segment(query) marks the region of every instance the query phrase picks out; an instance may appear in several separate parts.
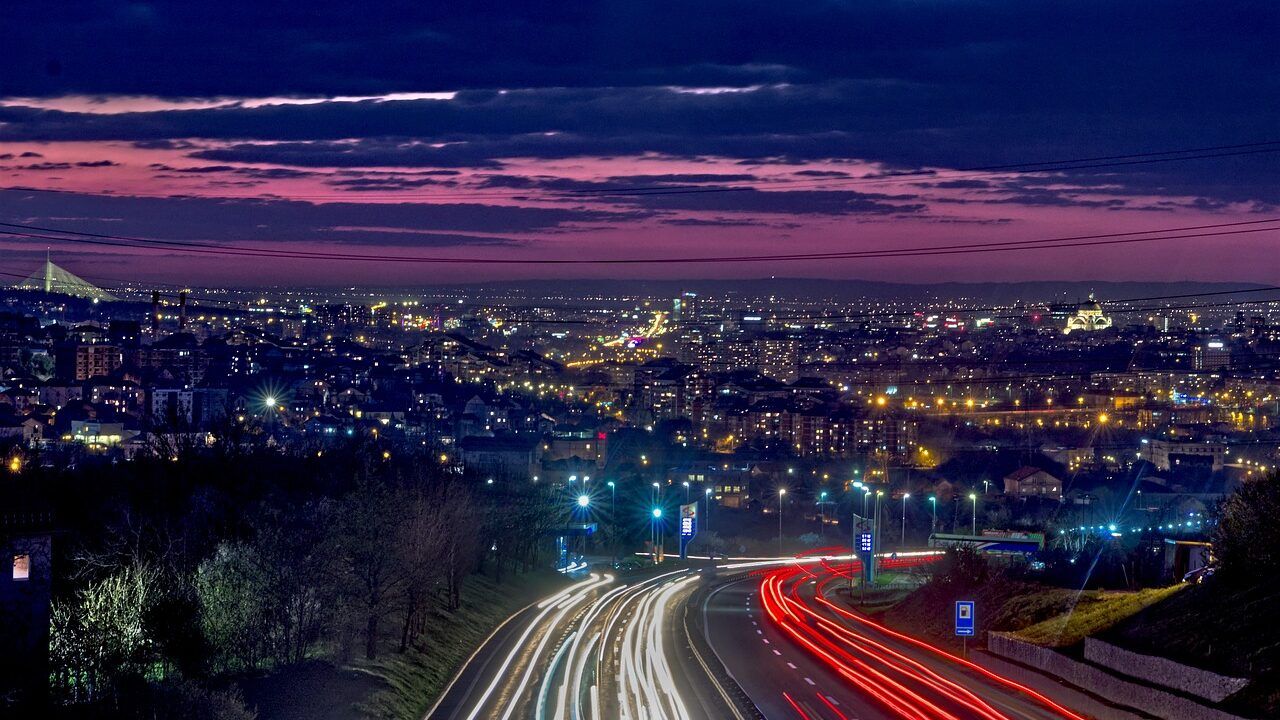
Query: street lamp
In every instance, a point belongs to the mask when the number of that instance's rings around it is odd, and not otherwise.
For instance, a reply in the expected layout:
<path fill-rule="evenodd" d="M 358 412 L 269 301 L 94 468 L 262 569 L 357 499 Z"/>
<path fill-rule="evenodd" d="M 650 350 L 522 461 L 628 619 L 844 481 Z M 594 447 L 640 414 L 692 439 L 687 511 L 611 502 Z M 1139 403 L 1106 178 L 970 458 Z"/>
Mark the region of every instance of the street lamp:
<path fill-rule="evenodd" d="M 709 533 L 709 526 L 710 504 L 713 492 L 711 488 L 704 489 L 705 501 L 706 516 L 705 521 L 705 528 Z"/>
<path fill-rule="evenodd" d="M 868 517 L 867 512 L 868 499 L 872 496 L 872 492 L 869 488 L 864 493 L 864 501 L 862 517 L 865 519 Z"/>
<path fill-rule="evenodd" d="M 779 488 L 778 493 L 778 498 L 779 502 L 778 509 L 778 519 L 779 533 L 778 537 L 779 541 L 779 555 L 783 555 L 783 528 L 782 523 L 783 499 L 787 493 L 786 488 Z"/>
<path fill-rule="evenodd" d="M 873 528 L 873 532 L 875 536 L 876 549 L 879 549 L 881 540 L 879 530 L 880 509 L 879 511 L 881 499 L 884 494 L 884 490 L 877 490 L 875 494 L 875 498 Z"/>
<path fill-rule="evenodd" d="M 984 496 L 989 493 L 989 489 L 990 481 L 988 480 L 983 480 L 984 488 Z"/>
<path fill-rule="evenodd" d="M 910 493 L 904 493 L 902 497 L 902 529 L 901 534 L 900 547 L 905 547 L 905 535 L 906 513 L 906 502 L 910 497 Z"/>
<path fill-rule="evenodd" d="M 652 518 L 651 527 L 651 543 L 652 553 L 655 563 L 657 562 L 659 539 L 659 526 L 662 516 L 662 509 L 659 507 L 654 507 L 651 511 Z"/>
<path fill-rule="evenodd" d="M 819 495 L 820 523 L 820 534 L 825 537 L 825 509 L 826 499 L 828 492 L 824 490 Z"/>
<path fill-rule="evenodd" d="M 937 530 L 937 500 L 936 496 L 930 496 L 929 499 L 931 506 L 932 522 L 930 532 L 930 536 Z"/>
<path fill-rule="evenodd" d="M 690 484 L 688 481 L 684 481 L 682 484 L 686 492 L 686 505 L 689 501 L 689 496 Z"/>
<path fill-rule="evenodd" d="M 616 561 L 617 555 L 617 532 L 616 509 L 616 485 L 614 481 L 608 481 L 607 486 L 609 487 L 611 499 L 610 508 L 611 544 L 611 549 L 614 560 Z"/>
<path fill-rule="evenodd" d="M 968 497 L 973 502 L 972 521 L 972 529 L 971 534 L 976 537 L 976 517 L 977 495 L 974 493 L 970 493 Z"/>

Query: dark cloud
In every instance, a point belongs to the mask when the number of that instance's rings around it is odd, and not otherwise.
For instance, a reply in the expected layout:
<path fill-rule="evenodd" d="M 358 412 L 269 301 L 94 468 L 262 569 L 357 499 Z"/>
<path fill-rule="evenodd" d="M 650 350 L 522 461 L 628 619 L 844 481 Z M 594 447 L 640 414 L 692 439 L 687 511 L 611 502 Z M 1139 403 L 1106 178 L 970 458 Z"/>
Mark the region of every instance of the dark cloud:
<path fill-rule="evenodd" d="M 501 171 L 511 158 L 631 157 L 649 152 L 693 161 L 723 156 L 749 167 L 871 159 L 892 168 L 973 167 L 1273 139 L 1280 120 L 1280 59 L 1272 41 L 1280 27 L 1280 4 L 1256 0 L 1154 2 L 969 0 L 944 3 L 816 2 L 797 7 L 764 0 L 698 2 L 606 0 L 581 6 L 537 2 L 391 3 L 360 7 L 324 0 L 293 7 L 247 0 L 212 3 L 147 3 L 99 0 L 90 13 L 51 3 L 18 4 L 5 19 L 21 28 L 0 59 L 0 97 L 136 94 L 173 98 L 326 97 L 433 91 L 458 92 L 454 100 L 332 102 L 138 113 L 73 113 L 14 106 L 0 107 L 0 141 L 108 140 L 133 142 L 138 148 L 189 150 L 193 159 L 210 163 L 276 165 L 294 168 L 471 168 Z M 1219 201 L 1280 202 L 1280 171 L 1269 155 L 1173 163 L 1125 174 L 1119 194 L 1173 193 Z M 1030 204 L 1103 201 L 1031 192 L 1019 198 Z M 677 87 L 754 89 L 744 92 L 676 92 Z M 836 171 L 799 169 L 796 176 L 837 179 Z"/>
<path fill-rule="evenodd" d="M 603 181 L 511 175 L 489 175 L 484 178 L 484 186 L 569 194 L 577 200 L 647 208 L 656 211 L 679 211 L 819 215 L 921 213 L 927 208 L 918 195 L 904 194 L 865 193 L 849 190 L 760 190 L 755 188 L 729 185 L 723 188 L 709 187 L 683 190 L 674 182 L 671 192 L 662 192 L 662 184 L 653 184 L 637 191 L 633 177 L 613 178 Z"/>
<path fill-rule="evenodd" d="M 329 241 L 351 243 L 441 246 L 452 239 L 469 244 L 506 242 L 505 236 L 513 234 L 559 232 L 574 226 L 633 220 L 643 216 L 643 211 L 613 211 L 605 209 L 535 208 L 473 204 L 348 203 L 344 202 L 313 203 L 270 199 L 158 198 L 101 196 L 9 190 L 0 192 L 0 216 L 7 222 L 55 227 L 67 230 L 177 240 L 248 241 Z"/>
<path fill-rule="evenodd" d="M 393 191 L 422 188 L 431 186 L 440 187 L 456 187 L 458 183 L 452 180 L 444 180 L 428 177 L 378 177 L 349 178 L 325 181 L 328 185 L 350 191 L 361 192 Z"/>
<path fill-rule="evenodd" d="M 1240 69 L 1250 81 L 1275 62 L 1271 39 L 1277 26 L 1277 7 L 1266 0 L 1234 0 L 1215 3 L 1089 0 L 1067 3 L 983 0 L 941 3 L 816 2 L 796 6 L 761 0 L 710 0 L 703 2 L 610 0 L 578 6 L 540 2 L 386 3 L 360 5 L 324 0 L 289 6 L 245 0 L 210 3 L 138 3 L 125 0 L 98 0 L 90 13 L 71 5 L 21 2 L 9 10 L 7 22 L 24 30 L 9 39 L 0 93 L 16 97 L 67 94 L 153 94 L 176 97 L 368 94 L 472 88 L 636 86 L 645 85 L 734 86 L 841 78 L 1004 85 L 1012 103 L 1040 96 L 1075 103 L 1081 95 L 1119 99 L 1140 80 L 1166 81 L 1158 91 L 1170 97 L 1190 89 L 1236 95 L 1235 91 L 1209 88 L 1205 78 Z"/>
<path fill-rule="evenodd" d="M 833 178 L 850 177 L 849 173 L 838 171 L 812 170 L 802 170 L 792 173 L 795 175 L 804 177 Z"/>
<path fill-rule="evenodd" d="M 796 215 L 902 215 L 924 213 L 928 207 L 915 196 L 896 196 L 843 191 L 798 190 L 788 191 L 763 191 L 752 189 L 710 193 L 690 193 L 609 198 L 614 202 L 632 204 L 655 210 L 699 211 Z"/>

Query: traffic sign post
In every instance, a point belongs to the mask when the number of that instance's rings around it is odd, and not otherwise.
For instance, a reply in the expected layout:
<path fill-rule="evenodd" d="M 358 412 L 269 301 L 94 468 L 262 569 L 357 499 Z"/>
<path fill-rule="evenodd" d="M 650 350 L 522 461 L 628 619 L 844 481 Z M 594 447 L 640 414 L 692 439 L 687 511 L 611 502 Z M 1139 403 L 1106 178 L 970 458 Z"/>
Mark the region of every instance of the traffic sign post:
<path fill-rule="evenodd" d="M 871 583 L 874 579 L 875 568 L 874 557 L 874 537 L 873 533 L 866 532 L 859 534 L 858 547 L 858 551 L 862 564 L 862 573 L 864 582 Z"/>
<path fill-rule="evenodd" d="M 975 601 L 956 601 L 955 606 L 955 635 L 962 637 L 962 654 L 967 657 L 967 638 L 975 635 Z"/>
<path fill-rule="evenodd" d="M 697 534 L 697 502 L 686 504 L 680 506 L 680 524 L 679 528 L 680 550 L 680 555 L 681 559 L 687 559 L 687 549 L 689 544 Z"/>

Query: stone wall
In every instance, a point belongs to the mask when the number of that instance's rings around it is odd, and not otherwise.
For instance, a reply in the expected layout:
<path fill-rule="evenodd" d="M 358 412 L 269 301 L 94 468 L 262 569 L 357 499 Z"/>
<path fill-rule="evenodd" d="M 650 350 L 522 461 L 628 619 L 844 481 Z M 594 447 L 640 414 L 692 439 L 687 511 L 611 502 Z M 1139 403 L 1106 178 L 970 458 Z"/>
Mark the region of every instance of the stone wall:
<path fill-rule="evenodd" d="M 1163 657 L 1140 654 L 1093 638 L 1085 638 L 1084 655 L 1087 660 L 1122 674 L 1176 690 L 1216 703 L 1243 689 L 1248 685 L 1248 679 L 1225 676 L 1172 661 Z"/>
<path fill-rule="evenodd" d="M 1080 688 L 1087 688 L 1089 692 L 1117 705 L 1138 710 L 1146 714 L 1167 720 L 1241 720 L 1238 717 L 1206 706 L 1185 697 L 1117 676 L 1100 667 L 1076 660 L 1056 651 L 1019 640 L 1005 633 L 989 632 L 988 637 L 988 651 L 995 655 L 1041 670 Z"/>

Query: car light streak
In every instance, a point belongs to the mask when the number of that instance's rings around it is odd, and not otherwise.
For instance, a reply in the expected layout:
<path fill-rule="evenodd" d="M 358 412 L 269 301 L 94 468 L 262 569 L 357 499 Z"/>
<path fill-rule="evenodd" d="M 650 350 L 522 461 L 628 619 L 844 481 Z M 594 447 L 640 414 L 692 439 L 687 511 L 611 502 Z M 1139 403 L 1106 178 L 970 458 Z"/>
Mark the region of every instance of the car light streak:
<path fill-rule="evenodd" d="M 811 720 L 811 718 L 789 694 L 785 692 L 782 692 L 783 697 L 803 720 Z"/>
<path fill-rule="evenodd" d="M 851 612 L 829 601 L 819 592 L 816 597 L 816 601 L 841 616 L 865 624 L 885 634 L 926 650 L 951 662 L 958 664 L 983 676 L 992 681 L 1019 692 L 1035 700 L 1050 709 L 1072 720 L 1088 720 L 1083 716 L 1078 714 L 1031 688 L 997 674 L 973 662 L 913 637 L 895 631 L 859 614 Z"/>
<path fill-rule="evenodd" d="M 598 587 L 612 582 L 614 577 L 607 575 L 602 578 L 593 573 L 588 579 L 575 584 L 543 601 L 537 606 L 541 611 L 528 624 L 516 643 L 508 653 L 492 680 L 480 696 L 476 700 L 465 720 L 474 720 L 481 714 L 495 690 L 506 678 L 506 671 L 522 651 L 529 637 L 551 611 L 555 609 L 555 603 L 571 597 L 585 598 L 587 594 Z"/>
<path fill-rule="evenodd" d="M 566 640 L 565 644 L 570 646 L 565 680 L 562 684 L 558 694 L 555 716 L 558 719 L 567 717 L 566 695 L 571 688 L 575 692 L 574 701 L 575 708 L 580 707 L 580 703 L 582 675 L 587 659 L 591 654 L 591 646 L 598 640 L 599 632 L 591 641 L 584 653 L 579 658 L 579 649 L 583 635 L 579 633 L 571 644 Z M 603 611 L 610 607 L 616 598 L 627 590 L 628 586 L 624 585 L 610 591 L 596 600 L 578 626 L 585 631 Z M 569 669 L 574 669 L 572 682 Z M 575 717 L 581 717 L 581 712 L 575 712 Z"/>
<path fill-rule="evenodd" d="M 861 561 L 854 559 L 838 566 L 827 556 L 815 568 L 808 563 L 774 569 L 763 575 L 758 586 L 761 606 L 769 620 L 788 637 L 832 669 L 837 674 L 899 717 L 924 720 L 957 720 L 961 719 L 1002 720 L 1008 718 L 972 689 L 869 634 L 844 625 L 840 620 L 851 620 L 893 638 L 935 654 L 1000 685 L 1017 691 L 1064 718 L 1084 720 L 1081 716 L 1029 688 L 915 638 L 888 629 L 867 617 L 840 607 L 825 597 L 825 589 L 833 582 L 861 570 Z M 902 554 L 881 558 L 882 567 L 910 567 L 936 560 L 935 553 Z M 819 692 L 819 700 L 840 718 L 847 717 Z M 787 700 L 802 717 L 806 716 L 799 703 L 788 696 Z"/>
<path fill-rule="evenodd" d="M 586 586 L 582 591 L 566 598 L 559 604 L 548 607 L 544 612 L 549 612 L 554 609 L 560 610 L 552 619 L 537 646 L 532 657 L 536 658 L 544 654 L 556 628 L 562 623 L 569 612 L 587 598 L 589 590 L 612 581 L 612 576 L 606 576 L 606 579 L 595 584 Z M 523 697 L 530 685 L 537 664 L 536 660 L 529 663 L 523 673 L 514 693 L 510 695 L 505 710 L 501 716 L 502 720 L 509 720 L 516 709 L 519 699 Z"/>
<path fill-rule="evenodd" d="M 570 646 L 567 640 L 571 639 L 578 634 L 575 630 L 561 645 L 553 657 L 544 677 L 535 706 L 535 720 L 543 720 L 545 716 L 545 706 L 547 698 L 556 669 L 561 659 Z"/>
<path fill-rule="evenodd" d="M 638 602 L 633 618 L 624 631 L 619 689 L 619 700 L 624 718 L 634 717 L 649 720 L 684 720 L 690 717 L 687 707 L 677 688 L 668 660 L 669 650 L 664 634 L 668 606 L 676 595 L 698 579 L 695 574 L 679 579 L 673 579 L 646 593 Z M 633 714 L 628 706 L 633 702 L 636 708 Z"/>

